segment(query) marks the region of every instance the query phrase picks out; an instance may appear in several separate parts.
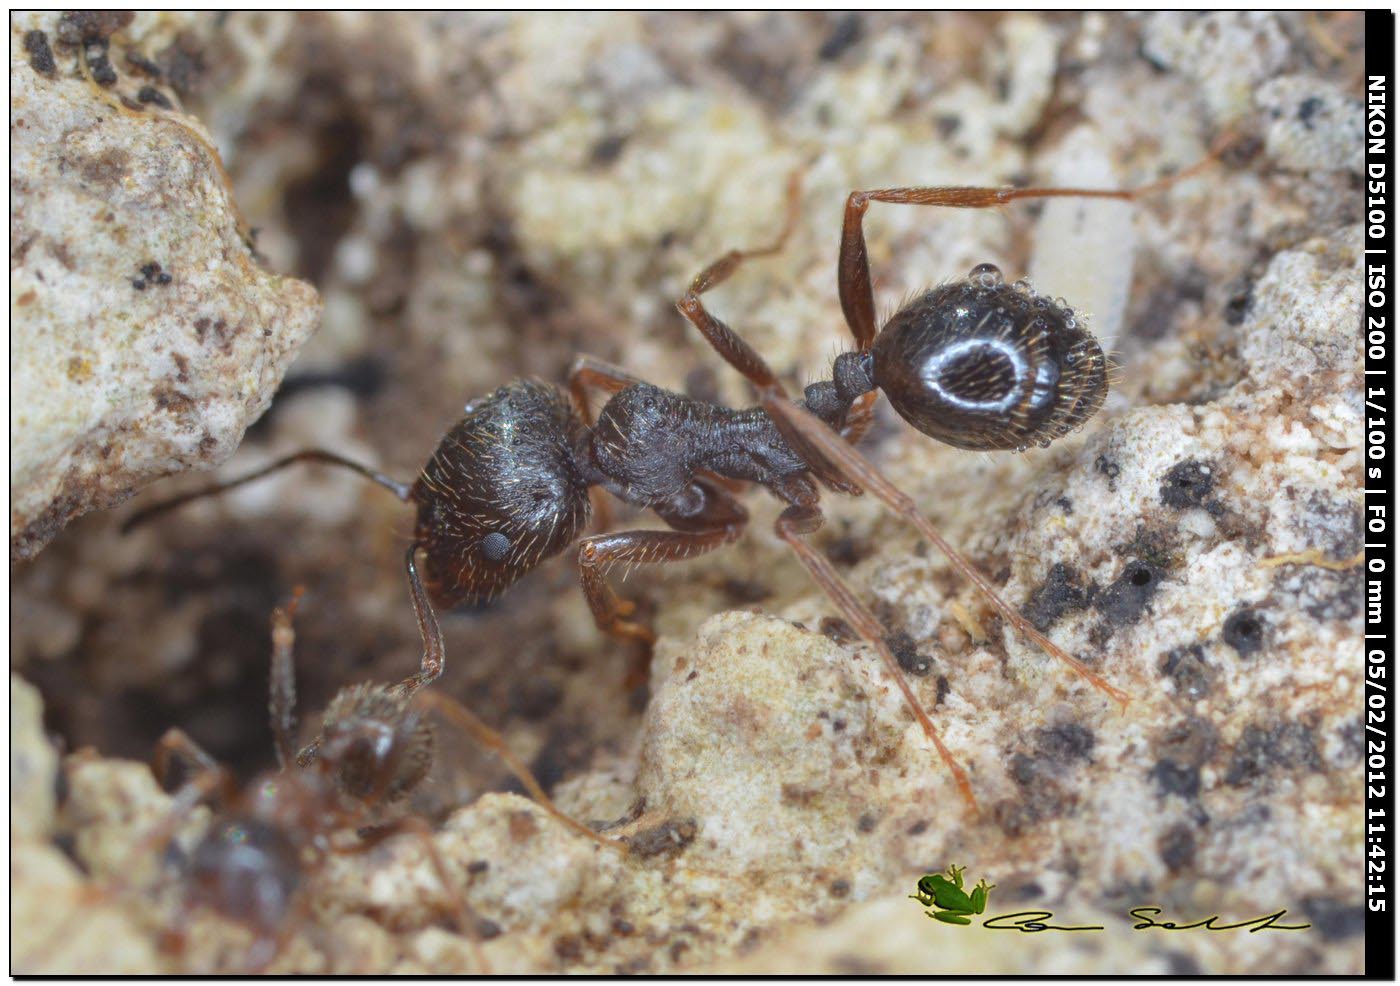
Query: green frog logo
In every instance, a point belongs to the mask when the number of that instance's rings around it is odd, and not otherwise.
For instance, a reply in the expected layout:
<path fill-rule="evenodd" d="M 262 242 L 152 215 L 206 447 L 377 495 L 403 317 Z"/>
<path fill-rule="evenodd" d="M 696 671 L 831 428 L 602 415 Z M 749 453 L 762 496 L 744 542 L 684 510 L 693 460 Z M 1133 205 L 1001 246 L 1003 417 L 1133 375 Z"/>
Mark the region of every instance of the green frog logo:
<path fill-rule="evenodd" d="M 928 909 L 925 914 L 941 922 L 959 925 L 970 925 L 972 916 L 983 914 L 989 893 L 996 885 L 989 885 L 983 878 L 969 894 L 964 888 L 963 874 L 966 868 L 949 865 L 947 877 L 941 874 L 926 875 L 918 880 L 916 894 L 909 896 Z"/>

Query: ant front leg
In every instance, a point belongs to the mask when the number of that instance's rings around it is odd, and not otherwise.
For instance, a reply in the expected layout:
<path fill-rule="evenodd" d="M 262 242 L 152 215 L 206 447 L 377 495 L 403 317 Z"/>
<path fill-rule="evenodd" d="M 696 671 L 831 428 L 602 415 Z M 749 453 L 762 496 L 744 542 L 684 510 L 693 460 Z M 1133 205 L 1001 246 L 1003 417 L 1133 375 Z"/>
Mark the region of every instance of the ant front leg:
<path fill-rule="evenodd" d="M 607 570 L 614 564 L 654 564 L 691 559 L 738 540 L 747 523 L 747 510 L 720 486 L 698 477 L 690 491 L 699 500 L 683 506 L 663 504 L 653 508 L 674 529 L 670 531 L 630 531 L 590 537 L 580 541 L 578 559 L 582 587 L 598 628 L 611 636 L 641 641 L 646 647 L 647 659 L 656 634 L 648 627 L 627 620 L 636 604 L 620 600 L 605 578 Z M 628 688 L 644 684 L 649 676 L 646 660 L 640 660 L 628 675 Z"/>

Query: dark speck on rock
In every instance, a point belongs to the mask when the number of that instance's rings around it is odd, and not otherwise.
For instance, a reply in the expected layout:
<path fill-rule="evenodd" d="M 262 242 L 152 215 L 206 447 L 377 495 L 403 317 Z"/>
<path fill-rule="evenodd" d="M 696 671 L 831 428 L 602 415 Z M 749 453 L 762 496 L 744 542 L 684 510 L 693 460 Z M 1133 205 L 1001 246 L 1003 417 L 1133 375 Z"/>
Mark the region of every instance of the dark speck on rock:
<path fill-rule="evenodd" d="M 885 641 L 902 669 L 910 674 L 922 677 L 928 675 L 932 669 L 932 660 L 920 652 L 909 635 L 901 631 L 897 631 L 886 636 Z"/>
<path fill-rule="evenodd" d="M 1206 660 L 1203 647 L 1199 645 L 1189 645 L 1173 649 L 1164 656 L 1161 663 L 1161 674 L 1173 682 L 1178 696 L 1192 700 L 1204 697 L 1211 689 L 1215 674 L 1214 670 Z"/>
<path fill-rule="evenodd" d="M 1051 566 L 1044 581 L 1032 594 L 1022 610 L 1023 614 L 1038 631 L 1045 632 L 1067 613 L 1084 609 L 1088 603 L 1087 595 L 1076 570 L 1062 562 L 1057 562 Z"/>
<path fill-rule="evenodd" d="M 1226 619 L 1222 629 L 1222 638 L 1242 658 L 1250 657 L 1261 649 L 1265 640 L 1266 624 L 1254 609 L 1241 608 Z"/>
<path fill-rule="evenodd" d="M 36 72 L 50 78 L 56 77 L 56 64 L 45 32 L 41 30 L 30 30 L 24 35 L 23 44 L 25 49 L 29 56 L 30 67 Z"/>
<path fill-rule="evenodd" d="M 1203 506 L 1215 484 L 1215 469 L 1208 463 L 1192 460 L 1185 460 L 1172 466 L 1163 478 L 1159 491 L 1160 500 L 1164 505 L 1176 509 L 1186 509 Z"/>
<path fill-rule="evenodd" d="M 1106 477 L 1110 490 L 1116 489 L 1116 482 L 1121 470 L 1119 464 L 1104 454 L 1099 454 L 1092 465 L 1095 471 Z"/>
<path fill-rule="evenodd" d="M 1197 798 L 1200 790 L 1199 767 L 1180 764 L 1173 760 L 1163 758 L 1151 769 L 1151 776 L 1158 788 L 1160 795 L 1176 795 L 1189 800 Z"/>
<path fill-rule="evenodd" d="M 1323 101 L 1319 98 L 1314 96 L 1303 100 L 1298 107 L 1298 118 L 1308 130 L 1313 130 L 1313 119 L 1317 113 L 1323 106 Z"/>
<path fill-rule="evenodd" d="M 1126 565 L 1118 579 L 1107 587 L 1094 601 L 1095 608 L 1112 624 L 1121 626 L 1135 623 L 1147 612 L 1151 601 L 1161 583 L 1161 572 L 1157 567 L 1142 560 L 1133 560 Z"/>
<path fill-rule="evenodd" d="M 1312 729 L 1300 722 L 1279 722 L 1267 726 L 1251 725 L 1246 727 L 1234 749 L 1231 761 L 1225 777 L 1225 783 L 1237 787 L 1245 785 L 1276 771 L 1317 770 L 1321 765 Z"/>
<path fill-rule="evenodd" d="M 1033 737 L 1033 741 L 1039 753 L 1043 757 L 1063 764 L 1075 760 L 1089 760 L 1095 744 L 1095 737 L 1092 731 L 1077 723 L 1070 722 L 1037 729 Z"/>
<path fill-rule="evenodd" d="M 1159 855 L 1169 871 L 1173 873 L 1178 873 L 1190 867 L 1194 860 L 1196 848 L 1195 834 L 1186 823 L 1178 823 L 1165 831 L 1159 838 L 1157 843 Z"/>
<path fill-rule="evenodd" d="M 818 57 L 825 62 L 837 59 L 849 49 L 859 43 L 864 33 L 863 25 L 859 15 L 853 12 L 848 12 L 841 15 L 835 22 L 830 32 L 818 50 Z"/>
<path fill-rule="evenodd" d="M 163 109 L 172 109 L 172 104 L 169 99 L 154 86 L 147 85 L 141 87 L 137 94 L 138 102 L 145 104 L 153 104 Z"/>
<path fill-rule="evenodd" d="M 1331 898 L 1314 896 L 1304 898 L 1301 903 L 1302 910 L 1313 924 L 1315 929 L 1325 940 L 1334 941 L 1363 934 L 1365 930 L 1365 911 L 1362 903 L 1352 903 Z"/>

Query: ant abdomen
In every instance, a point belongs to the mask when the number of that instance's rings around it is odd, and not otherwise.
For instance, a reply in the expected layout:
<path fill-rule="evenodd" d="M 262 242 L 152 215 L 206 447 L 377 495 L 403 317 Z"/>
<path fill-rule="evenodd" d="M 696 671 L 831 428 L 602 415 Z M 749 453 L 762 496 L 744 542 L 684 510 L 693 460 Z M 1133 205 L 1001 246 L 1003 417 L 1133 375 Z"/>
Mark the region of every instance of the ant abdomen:
<path fill-rule="evenodd" d="M 575 464 L 572 449 L 587 429 L 568 399 L 558 388 L 537 381 L 517 380 L 468 405 L 463 418 L 446 434 L 409 494 L 419 507 L 415 539 L 424 547 L 426 583 L 435 600 L 449 607 L 491 599 L 541 562 L 574 541 L 589 518 L 588 485 Z"/>
<path fill-rule="evenodd" d="M 965 278 L 925 292 L 902 307 L 883 327 L 871 348 L 873 380 L 900 415 L 920 431 L 952 446 L 972 450 L 1022 450 L 1035 443 L 1044 447 L 1087 421 L 1101 406 L 1107 393 L 1106 359 L 1094 336 L 1077 322 L 1074 312 L 1061 302 L 1044 298 L 1022 283 L 1007 285 L 995 265 L 981 264 Z"/>

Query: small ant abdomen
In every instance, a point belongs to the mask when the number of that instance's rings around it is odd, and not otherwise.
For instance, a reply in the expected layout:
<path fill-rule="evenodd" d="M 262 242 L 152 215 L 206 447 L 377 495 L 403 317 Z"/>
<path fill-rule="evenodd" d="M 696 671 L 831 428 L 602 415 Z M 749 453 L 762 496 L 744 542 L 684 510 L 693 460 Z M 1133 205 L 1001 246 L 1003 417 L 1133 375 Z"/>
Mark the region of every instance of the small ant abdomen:
<path fill-rule="evenodd" d="M 883 327 L 872 347 L 874 381 L 902 417 L 922 432 L 955 447 L 973 450 L 1022 450 L 1032 444 L 1046 445 L 1087 421 L 1099 408 L 1108 392 L 1104 354 L 1092 334 L 1078 325 L 1072 310 L 1022 287 L 1005 284 L 1000 271 L 991 264 L 976 266 L 965 279 L 925 292 L 900 309 Z"/>
<path fill-rule="evenodd" d="M 416 538 L 425 550 L 426 583 L 435 600 L 449 607 L 492 598 L 544 560 L 573 542 L 589 517 L 588 486 L 573 460 L 573 446 L 586 428 L 566 396 L 556 388 L 536 381 L 518 380 L 467 406 L 465 416 L 446 434 L 411 491 L 411 498 L 419 505 Z"/>

